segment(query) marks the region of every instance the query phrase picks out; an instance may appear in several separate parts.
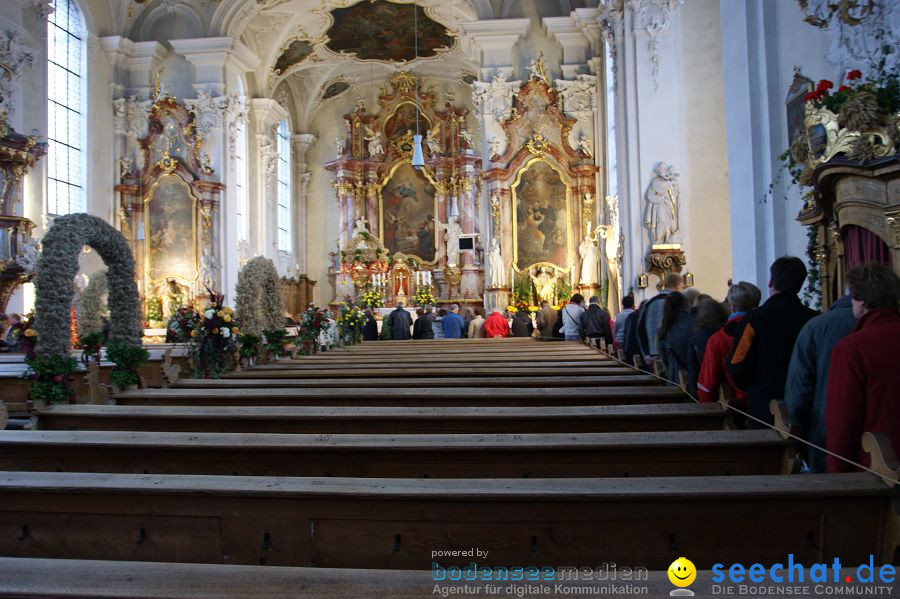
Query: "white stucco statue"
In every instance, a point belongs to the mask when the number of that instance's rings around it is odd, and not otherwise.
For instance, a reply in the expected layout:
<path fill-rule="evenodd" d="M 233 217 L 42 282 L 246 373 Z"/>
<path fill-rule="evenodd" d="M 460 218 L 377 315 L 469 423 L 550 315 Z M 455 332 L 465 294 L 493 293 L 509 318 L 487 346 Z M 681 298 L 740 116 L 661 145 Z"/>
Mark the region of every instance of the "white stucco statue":
<path fill-rule="evenodd" d="M 438 224 L 439 228 L 445 230 L 445 236 L 447 263 L 448 266 L 454 266 L 459 264 L 459 240 L 463 230 L 459 224 L 457 216 L 451 215 L 448 220 L 448 224 Z"/>
<path fill-rule="evenodd" d="M 498 238 L 492 239 L 488 255 L 488 261 L 490 282 L 490 286 L 494 288 L 504 287 L 506 284 L 506 271 L 501 253 L 501 248 Z"/>
<path fill-rule="evenodd" d="M 38 256 L 38 241 L 31 237 L 27 237 L 19 249 L 18 254 L 15 259 L 16 263 L 27 273 L 34 272 L 37 264 Z"/>
<path fill-rule="evenodd" d="M 435 129 L 431 129 L 426 133 L 425 143 L 429 150 L 432 155 L 440 155 L 440 143 L 435 131 Z"/>
<path fill-rule="evenodd" d="M 368 233 L 368 225 L 367 221 L 363 215 L 355 221 L 354 229 L 353 227 L 351 238 L 361 234 L 362 233 Z"/>
<path fill-rule="evenodd" d="M 607 211 L 609 224 L 600 228 L 600 236 L 605 239 L 604 249 L 607 263 L 609 285 L 608 300 L 608 306 L 614 316 L 620 311 L 620 303 L 623 292 L 621 277 L 621 264 L 623 249 L 622 236 L 619 225 L 618 206 L 618 196 L 606 196 Z"/>
<path fill-rule="evenodd" d="M 599 259 L 599 250 L 595 239 L 588 232 L 584 237 L 579 247 L 579 253 L 582 259 L 580 283 L 584 285 L 593 285 L 597 284 L 597 275 Z"/>
<path fill-rule="evenodd" d="M 667 244 L 673 242 L 673 236 L 678 230 L 679 191 L 677 185 L 677 179 L 678 175 L 671 166 L 661 162 L 657 162 L 654 168 L 655 175 L 649 185 L 645 195 L 647 204 L 645 220 L 645 225 L 648 229 L 653 244 Z"/>
<path fill-rule="evenodd" d="M 371 134 L 365 138 L 367 145 L 368 155 L 373 158 L 384 154 L 383 145 L 380 133 L 369 130 L 366 132 Z"/>

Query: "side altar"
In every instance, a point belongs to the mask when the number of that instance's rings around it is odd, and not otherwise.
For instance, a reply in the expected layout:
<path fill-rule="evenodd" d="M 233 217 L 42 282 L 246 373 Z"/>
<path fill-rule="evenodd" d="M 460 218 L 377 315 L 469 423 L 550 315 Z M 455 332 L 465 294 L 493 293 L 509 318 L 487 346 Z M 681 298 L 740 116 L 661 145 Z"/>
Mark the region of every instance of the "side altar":
<path fill-rule="evenodd" d="M 438 303 L 459 302 L 481 304 L 484 287 L 479 209 L 481 159 L 473 150 L 472 136 L 466 127 L 467 109 L 457 106 L 451 97 L 445 97 L 442 110 L 438 108 L 435 91 L 423 89 L 419 78 L 404 71 L 391 76 L 389 89 L 378 95 L 379 112 L 369 113 L 361 99 L 353 112 L 344 115 L 345 135 L 335 139 L 337 158 L 325 165 L 333 174 L 339 218 L 339 235 L 329 271 L 335 301 L 358 300 L 366 290 L 379 290 L 388 306 L 409 302 L 418 289 L 429 289 Z M 415 168 L 412 164 L 416 130 L 423 136 L 424 167 Z"/>

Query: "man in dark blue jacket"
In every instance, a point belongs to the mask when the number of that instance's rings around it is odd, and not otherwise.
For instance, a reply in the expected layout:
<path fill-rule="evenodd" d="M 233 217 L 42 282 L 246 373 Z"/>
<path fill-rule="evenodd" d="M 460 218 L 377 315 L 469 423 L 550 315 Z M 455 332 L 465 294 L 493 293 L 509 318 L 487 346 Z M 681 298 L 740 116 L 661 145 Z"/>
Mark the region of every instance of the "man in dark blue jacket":
<path fill-rule="evenodd" d="M 799 428 L 799 436 L 808 441 L 821 447 L 826 445 L 825 413 L 827 381 L 832 351 L 836 344 L 852 332 L 855 321 L 849 294 L 835 302 L 827 312 L 808 321 L 801 330 L 794 348 L 790 363 L 785 391 L 785 402 L 793 424 Z M 810 472 L 826 472 L 826 458 L 823 452 L 810 448 L 805 452 L 805 459 Z"/>
<path fill-rule="evenodd" d="M 465 328 L 465 320 L 458 314 L 459 310 L 459 306 L 453 303 L 450 307 L 450 311 L 447 315 L 443 317 L 442 324 L 443 325 L 444 337 L 448 339 L 459 339 L 464 336 Z"/>

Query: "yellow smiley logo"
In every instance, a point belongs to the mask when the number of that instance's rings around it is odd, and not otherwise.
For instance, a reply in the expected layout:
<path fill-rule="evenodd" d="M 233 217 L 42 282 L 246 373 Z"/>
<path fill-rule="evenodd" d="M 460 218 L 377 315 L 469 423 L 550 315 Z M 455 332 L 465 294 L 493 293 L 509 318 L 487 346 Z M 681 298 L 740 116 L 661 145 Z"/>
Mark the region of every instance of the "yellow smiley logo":
<path fill-rule="evenodd" d="M 667 571 L 670 582 L 677 587 L 688 587 L 694 582 L 697 572 L 693 563 L 684 557 L 680 557 L 672 563 Z"/>

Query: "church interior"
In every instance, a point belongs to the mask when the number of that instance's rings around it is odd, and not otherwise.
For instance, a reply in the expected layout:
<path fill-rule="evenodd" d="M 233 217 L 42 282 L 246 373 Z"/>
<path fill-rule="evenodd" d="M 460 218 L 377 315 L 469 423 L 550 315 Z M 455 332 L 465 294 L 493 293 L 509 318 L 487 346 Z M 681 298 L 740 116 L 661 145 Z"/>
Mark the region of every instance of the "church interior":
<path fill-rule="evenodd" d="M 768 584 L 775 595 L 834 594 L 841 586 L 895 597 L 894 567 L 900 564 L 900 377 L 895 352 L 900 350 L 900 3 L 896 0 L 3 0 L 0 7 L 0 567 L 0 597 L 417 597 L 471 594 L 527 597 L 756 594 Z M 774 573 L 791 559 L 819 590 L 798 591 Z"/>

